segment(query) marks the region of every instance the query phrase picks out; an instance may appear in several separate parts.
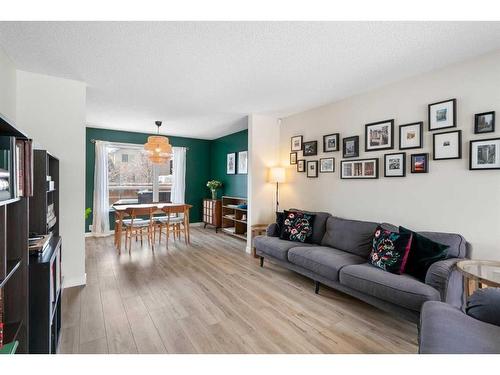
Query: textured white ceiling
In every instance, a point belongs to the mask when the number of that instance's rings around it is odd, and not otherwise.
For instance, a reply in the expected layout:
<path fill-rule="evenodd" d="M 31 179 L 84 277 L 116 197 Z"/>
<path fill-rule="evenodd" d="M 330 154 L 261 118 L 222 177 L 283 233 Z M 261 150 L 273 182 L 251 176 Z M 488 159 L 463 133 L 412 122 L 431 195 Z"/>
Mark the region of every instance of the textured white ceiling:
<path fill-rule="evenodd" d="M 500 48 L 500 22 L 109 22 L 0 22 L 0 43 L 19 69 L 83 81 L 88 83 L 87 123 L 92 126 L 147 132 L 154 131 L 154 120 L 163 119 L 167 134 L 203 138 L 214 138 L 245 128 L 244 117 L 251 113 L 284 116 L 333 101 L 423 72 L 431 70 Z"/>

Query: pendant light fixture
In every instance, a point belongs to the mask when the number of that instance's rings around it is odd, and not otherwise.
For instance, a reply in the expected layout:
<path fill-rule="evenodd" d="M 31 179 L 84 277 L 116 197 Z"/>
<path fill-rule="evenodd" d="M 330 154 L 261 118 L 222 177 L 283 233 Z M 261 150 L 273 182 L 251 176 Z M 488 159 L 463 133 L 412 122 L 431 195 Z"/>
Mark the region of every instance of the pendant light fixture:
<path fill-rule="evenodd" d="M 148 142 L 144 145 L 144 149 L 148 156 L 151 162 L 155 164 L 162 164 L 167 162 L 171 159 L 172 155 L 172 147 L 169 143 L 169 139 L 167 137 L 159 135 L 160 128 L 162 124 L 162 121 L 155 121 L 155 125 L 157 126 L 157 135 L 149 136 L 148 138 Z"/>

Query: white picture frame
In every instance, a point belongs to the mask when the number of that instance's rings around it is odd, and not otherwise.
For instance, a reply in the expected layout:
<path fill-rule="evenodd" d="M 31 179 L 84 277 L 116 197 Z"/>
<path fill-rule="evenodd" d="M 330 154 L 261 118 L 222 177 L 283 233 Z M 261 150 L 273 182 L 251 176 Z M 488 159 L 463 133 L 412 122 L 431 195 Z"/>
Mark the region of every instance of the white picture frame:
<path fill-rule="evenodd" d="M 236 174 L 236 153 L 232 152 L 234 153 L 229 153 L 227 154 L 226 165 L 226 172 L 228 175 L 232 175 Z"/>
<path fill-rule="evenodd" d="M 237 174 L 247 174 L 248 172 L 248 151 L 244 150 L 246 151 L 242 151 L 238 152 L 237 163 L 238 167 L 237 172 Z"/>

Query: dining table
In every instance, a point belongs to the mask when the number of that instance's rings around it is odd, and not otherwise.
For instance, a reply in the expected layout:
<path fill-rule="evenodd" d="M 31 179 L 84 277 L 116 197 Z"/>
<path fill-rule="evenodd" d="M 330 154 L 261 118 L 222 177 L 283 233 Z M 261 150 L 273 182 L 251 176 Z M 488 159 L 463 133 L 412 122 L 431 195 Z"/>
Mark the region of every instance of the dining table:
<path fill-rule="evenodd" d="M 145 204 L 133 203 L 118 204 L 116 203 L 112 207 L 115 213 L 115 245 L 119 253 L 121 252 L 121 241 L 123 225 L 123 219 L 127 216 L 127 212 L 132 208 L 137 216 L 148 216 L 153 208 L 153 214 L 165 214 L 169 215 L 174 214 L 183 214 L 183 224 L 186 229 L 186 240 L 189 245 L 190 243 L 189 216 L 189 211 L 193 206 L 188 204 L 168 203 L 149 203 Z"/>

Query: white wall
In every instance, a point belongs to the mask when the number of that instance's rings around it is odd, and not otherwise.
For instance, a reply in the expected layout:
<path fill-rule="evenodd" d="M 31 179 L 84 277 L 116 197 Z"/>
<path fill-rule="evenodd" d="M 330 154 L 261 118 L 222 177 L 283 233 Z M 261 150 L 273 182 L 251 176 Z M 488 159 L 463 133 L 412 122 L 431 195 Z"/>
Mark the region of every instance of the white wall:
<path fill-rule="evenodd" d="M 17 126 L 35 140 L 35 145 L 47 150 L 60 159 L 60 232 L 63 239 L 63 273 L 65 280 L 65 287 L 85 284 L 85 247 L 83 230 L 84 226 L 85 195 L 85 127 L 86 85 L 81 82 L 21 71 L 17 71 Z"/>
<path fill-rule="evenodd" d="M 342 217 L 358 219 L 389 222 L 420 230 L 448 231 L 461 233 L 473 246 L 472 257 L 484 259 L 500 259 L 500 171 L 468 171 L 468 141 L 474 139 L 500 137 L 500 124 L 495 125 L 498 130 L 493 134 L 473 135 L 474 114 L 494 110 L 500 115 L 500 52 L 486 56 L 413 78 L 283 119 L 280 131 L 280 153 L 282 165 L 289 165 L 290 136 L 303 134 L 305 141 L 316 140 L 322 152 L 322 135 L 339 132 L 342 137 L 360 135 L 360 158 L 380 157 L 380 178 L 376 180 L 341 180 L 339 173 L 342 151 L 304 158 L 310 160 L 333 155 L 337 161 L 335 174 L 322 174 L 316 179 L 306 178 L 305 173 L 297 173 L 294 166 L 289 166 L 287 171 L 288 183 L 283 186 L 281 203 L 283 207 L 297 206 L 313 210 L 324 210 Z M 432 132 L 427 131 L 427 104 L 450 98 L 457 98 L 458 129 L 462 129 L 463 155 L 461 160 L 430 161 L 430 173 L 413 175 L 407 170 L 406 178 L 383 178 L 383 154 L 398 151 L 399 124 L 424 121 L 424 148 L 407 152 L 408 160 L 410 153 L 429 152 L 432 160 Z M 395 118 L 395 150 L 364 153 L 364 124 Z"/>
<path fill-rule="evenodd" d="M 0 113 L 9 120 L 14 122 L 16 118 L 16 69 L 13 63 L 0 46 Z"/>

